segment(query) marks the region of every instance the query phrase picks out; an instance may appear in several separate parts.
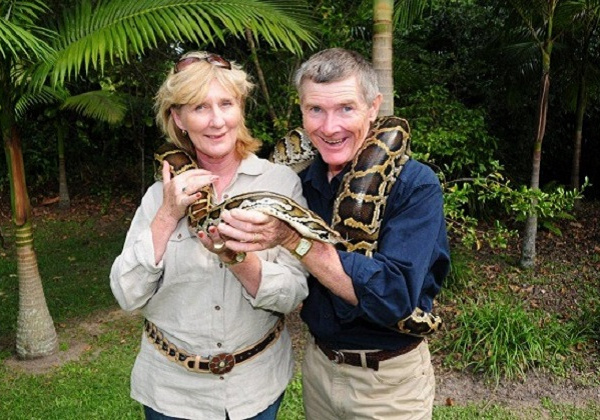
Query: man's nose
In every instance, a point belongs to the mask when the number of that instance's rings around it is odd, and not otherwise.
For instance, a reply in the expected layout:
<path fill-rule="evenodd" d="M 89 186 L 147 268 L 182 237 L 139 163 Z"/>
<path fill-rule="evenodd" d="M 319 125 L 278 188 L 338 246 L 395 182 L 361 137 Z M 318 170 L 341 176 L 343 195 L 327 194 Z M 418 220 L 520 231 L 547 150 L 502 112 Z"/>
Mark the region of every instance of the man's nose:
<path fill-rule="evenodd" d="M 321 127 L 321 131 L 326 135 L 332 135 L 336 132 L 337 132 L 338 127 L 338 123 L 336 117 L 330 114 L 325 116 L 323 123 Z"/>

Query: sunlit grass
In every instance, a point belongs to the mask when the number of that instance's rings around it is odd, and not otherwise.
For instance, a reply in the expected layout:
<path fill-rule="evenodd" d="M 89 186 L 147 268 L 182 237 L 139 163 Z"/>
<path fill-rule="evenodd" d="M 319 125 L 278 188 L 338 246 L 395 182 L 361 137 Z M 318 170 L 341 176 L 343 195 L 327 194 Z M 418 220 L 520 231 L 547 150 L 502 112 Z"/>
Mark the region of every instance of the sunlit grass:
<path fill-rule="evenodd" d="M 108 279 L 110 268 L 115 257 L 119 254 L 123 244 L 126 227 L 125 223 L 107 223 L 95 218 L 89 218 L 86 222 L 63 221 L 56 220 L 38 221 L 34 231 L 34 244 L 46 299 L 51 315 L 57 324 L 71 318 L 85 316 L 97 310 L 115 306 L 115 301 L 108 285 Z M 18 308 L 18 283 L 14 239 L 7 235 L 8 248 L 0 254 L 0 336 L 14 336 L 16 327 Z M 3 232 L 7 234 L 13 230 L 11 226 L 3 227 Z"/>
<path fill-rule="evenodd" d="M 0 404 L 2 419 L 143 419 L 141 406 L 129 398 L 129 376 L 139 344 L 141 321 L 137 316 L 123 316 L 116 320 L 97 320 L 117 307 L 109 288 L 108 275 L 114 257 L 120 252 L 128 221 L 123 219 L 109 224 L 91 217 L 84 222 L 64 221 L 39 221 L 35 231 L 36 247 L 48 305 L 58 330 L 60 352 L 68 353 L 76 341 L 85 343 L 86 348 L 79 358 L 43 373 L 27 373 L 5 364 L 13 352 L 18 300 L 18 283 L 9 227 L 2 226 L 8 248 L 0 251 L 0 338 Z M 466 369 L 499 381 L 524 375 L 530 369 L 542 368 L 561 376 L 574 366 L 590 370 L 579 355 L 582 351 L 593 351 L 588 345 L 598 333 L 598 287 L 581 284 L 581 307 L 571 313 L 569 319 L 562 319 L 526 305 L 516 299 L 509 286 L 516 281 L 498 277 L 493 291 L 481 286 L 481 273 L 465 253 L 455 260 L 453 275 L 441 300 L 454 307 L 453 319 L 447 320 L 454 326 L 431 340 L 438 353 L 446 354 L 446 368 Z M 544 399 L 539 407 L 511 408 L 503 406 L 501 401 L 472 403 L 466 405 L 438 406 L 434 408 L 434 419 L 535 419 L 540 418 L 563 419 L 598 419 L 599 403 L 593 401 L 583 408 Z M 278 420 L 304 420 L 300 372 L 288 387 Z M 99 331 L 89 332 L 84 326 L 91 318 L 98 325 Z M 587 378 L 588 384 L 597 384 L 599 376 L 592 373 Z M 539 284 L 545 281 L 539 276 L 532 280 Z"/>
<path fill-rule="evenodd" d="M 88 341 L 89 345 L 79 359 L 51 369 L 46 373 L 31 374 L 20 371 L 18 367 L 9 367 L 5 366 L 0 369 L 0 395 L 3 419 L 127 419 L 143 419 L 141 406 L 129 398 L 129 376 L 139 344 L 139 333 L 141 322 L 139 317 L 124 317 L 116 321 L 108 322 L 100 326 L 104 332 L 98 336 L 80 335 L 79 339 Z M 64 334 L 60 334 L 61 341 L 69 338 Z"/>

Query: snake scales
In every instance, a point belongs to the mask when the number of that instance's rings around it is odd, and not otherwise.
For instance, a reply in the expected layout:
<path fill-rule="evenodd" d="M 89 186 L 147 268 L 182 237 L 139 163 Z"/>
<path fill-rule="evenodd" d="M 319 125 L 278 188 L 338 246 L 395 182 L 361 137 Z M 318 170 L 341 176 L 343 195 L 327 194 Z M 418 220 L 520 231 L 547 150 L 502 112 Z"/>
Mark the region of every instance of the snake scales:
<path fill-rule="evenodd" d="M 384 212 L 388 194 L 404 165 L 410 158 L 410 129 L 406 120 L 395 117 L 384 117 L 376 120 L 367 139 L 355 157 L 341 184 L 334 206 L 332 227 L 311 211 L 302 207 L 287 197 L 267 191 L 256 191 L 235 196 L 216 206 L 212 203 L 212 187 L 208 185 L 200 191 L 202 196 L 188 208 L 187 216 L 190 227 L 197 231 L 206 230 L 210 225 L 218 223 L 222 210 L 237 208 L 257 210 L 287 222 L 303 236 L 320 241 L 331 243 L 344 250 L 358 252 L 371 256 L 376 249 L 380 222 Z M 295 129 L 276 144 L 270 159 L 275 162 L 288 165 L 298 172 L 308 165 L 316 153 L 303 129 Z M 442 323 L 441 318 L 417 307 L 411 315 L 399 321 L 395 327 L 400 332 L 416 336 L 427 336 L 438 330 Z M 165 159 L 170 165 L 173 176 L 198 166 L 195 161 L 188 153 L 172 144 L 164 143 L 154 155 L 157 166 L 156 177 L 160 179 L 160 169 Z"/>

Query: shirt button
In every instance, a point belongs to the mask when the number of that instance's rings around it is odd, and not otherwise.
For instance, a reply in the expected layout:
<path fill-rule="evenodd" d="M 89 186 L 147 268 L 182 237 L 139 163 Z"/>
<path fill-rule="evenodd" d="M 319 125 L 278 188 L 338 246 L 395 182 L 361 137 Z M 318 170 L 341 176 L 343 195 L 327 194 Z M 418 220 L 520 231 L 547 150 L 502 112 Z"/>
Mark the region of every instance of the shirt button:
<path fill-rule="evenodd" d="M 222 347 L 222 343 L 217 343 L 217 347 L 221 348 Z"/>
<path fill-rule="evenodd" d="M 181 239 L 182 235 L 180 232 L 177 236 L 178 239 Z"/>
<path fill-rule="evenodd" d="M 229 198 L 229 194 L 224 194 L 223 197 L 223 199 L 225 199 Z"/>
<path fill-rule="evenodd" d="M 224 376 L 220 376 L 220 379 L 223 380 L 224 380 Z"/>
<path fill-rule="evenodd" d="M 219 267 L 222 268 L 223 268 L 223 263 L 221 263 L 223 262 L 219 263 Z"/>
<path fill-rule="evenodd" d="M 221 309 L 221 307 L 217 305 L 216 307 L 215 305 L 215 310 L 217 310 L 217 311 Z"/>

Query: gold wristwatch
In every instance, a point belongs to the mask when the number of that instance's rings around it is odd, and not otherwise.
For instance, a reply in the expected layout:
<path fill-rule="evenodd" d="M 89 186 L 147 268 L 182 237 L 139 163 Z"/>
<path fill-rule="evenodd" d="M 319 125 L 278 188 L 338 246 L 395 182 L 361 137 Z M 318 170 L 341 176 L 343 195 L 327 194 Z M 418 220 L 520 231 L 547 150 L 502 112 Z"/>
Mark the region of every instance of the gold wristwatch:
<path fill-rule="evenodd" d="M 292 254 L 297 258 L 300 260 L 307 254 L 312 247 L 313 243 L 313 241 L 309 239 L 302 237 L 297 245 L 293 251 L 292 249 Z"/>

